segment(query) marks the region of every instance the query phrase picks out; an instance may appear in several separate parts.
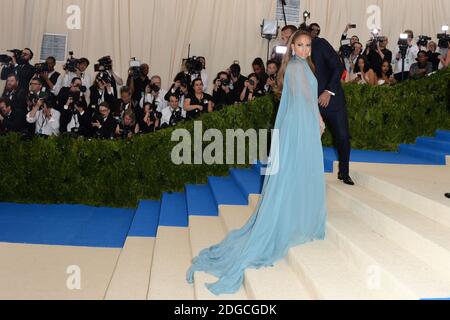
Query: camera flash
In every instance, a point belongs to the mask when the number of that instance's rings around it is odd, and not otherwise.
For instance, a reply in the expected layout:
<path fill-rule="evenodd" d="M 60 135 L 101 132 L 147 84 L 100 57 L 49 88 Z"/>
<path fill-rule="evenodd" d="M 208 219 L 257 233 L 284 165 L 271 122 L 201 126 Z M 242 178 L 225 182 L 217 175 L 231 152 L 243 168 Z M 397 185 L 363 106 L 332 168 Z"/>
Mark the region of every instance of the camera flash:
<path fill-rule="evenodd" d="M 287 47 L 285 46 L 277 46 L 276 49 L 276 53 L 279 54 L 285 54 L 287 51 Z"/>
<path fill-rule="evenodd" d="M 442 31 L 446 32 L 447 31 L 449 30 L 449 26 L 447 25 L 443 25 L 442 27 Z"/>
<path fill-rule="evenodd" d="M 408 34 L 404 33 L 400 34 L 400 39 L 406 40 L 407 38 L 408 40 Z"/>

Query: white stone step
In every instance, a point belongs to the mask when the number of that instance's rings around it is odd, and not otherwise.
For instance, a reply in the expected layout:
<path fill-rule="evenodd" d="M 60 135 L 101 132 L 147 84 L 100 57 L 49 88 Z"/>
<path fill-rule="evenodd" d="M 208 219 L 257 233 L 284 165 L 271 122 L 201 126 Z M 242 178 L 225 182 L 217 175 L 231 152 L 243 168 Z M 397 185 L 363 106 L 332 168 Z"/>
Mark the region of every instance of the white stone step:
<path fill-rule="evenodd" d="M 247 269 L 245 272 L 245 277 L 244 281 L 247 294 L 249 299 L 262 300 L 271 300 L 290 299 L 301 300 L 312 299 L 304 286 L 285 260 L 280 260 L 273 268 Z M 248 220 L 254 212 L 254 208 L 250 206 L 220 206 L 219 211 L 227 232 L 241 228 Z"/>
<path fill-rule="evenodd" d="M 336 244 L 340 250 L 354 266 L 365 272 L 369 281 L 374 289 L 387 299 L 416 299 L 442 297 L 448 297 L 450 293 L 450 282 L 446 281 L 436 274 L 430 266 L 412 254 L 391 241 L 379 235 L 355 216 L 344 209 L 334 206 L 328 210 L 328 238 Z"/>
<path fill-rule="evenodd" d="M 383 172 L 358 170 L 352 171 L 352 176 L 357 184 L 382 195 L 387 198 L 421 214 L 445 226 L 450 227 L 450 204 L 444 196 L 450 187 L 450 171 L 446 166 L 422 168 L 410 166 L 407 170 L 399 168 L 397 172 Z"/>
<path fill-rule="evenodd" d="M 191 264 L 192 259 L 189 238 L 189 228 L 165 227 L 159 227 L 155 243 L 148 295 L 148 300 L 194 300 L 194 288 L 192 284 L 188 284 L 186 280 L 186 272 Z"/>
<path fill-rule="evenodd" d="M 290 266 L 296 273 L 311 294 L 313 299 L 330 300 L 356 300 L 365 299 L 370 300 L 383 298 L 378 296 L 376 291 L 370 288 L 370 284 L 364 275 L 360 273 L 358 269 L 351 266 L 346 257 L 339 251 L 337 246 L 329 240 L 311 242 L 294 248 L 290 250 L 287 258 Z"/>
<path fill-rule="evenodd" d="M 331 201 L 335 201 L 338 205 L 350 211 L 373 230 L 383 237 L 387 238 L 428 264 L 445 279 L 450 279 L 450 229 L 404 206 L 395 203 L 383 196 L 357 185 L 350 187 L 338 182 L 328 182 L 328 196 Z"/>
<path fill-rule="evenodd" d="M 121 252 L 112 278 L 105 296 L 105 300 L 146 300 L 148 293 L 150 273 L 152 267 L 153 251 L 155 239 L 148 237 L 128 237 Z"/>
<path fill-rule="evenodd" d="M 225 231 L 219 217 L 190 216 L 189 221 L 190 240 L 193 257 L 197 256 L 201 250 L 205 249 L 222 241 L 225 236 Z M 217 278 L 203 272 L 195 272 L 194 279 L 195 299 L 200 300 L 247 300 L 248 298 L 244 288 L 242 287 L 236 294 L 216 296 L 205 287 L 205 283 L 212 283 L 218 280 Z"/>

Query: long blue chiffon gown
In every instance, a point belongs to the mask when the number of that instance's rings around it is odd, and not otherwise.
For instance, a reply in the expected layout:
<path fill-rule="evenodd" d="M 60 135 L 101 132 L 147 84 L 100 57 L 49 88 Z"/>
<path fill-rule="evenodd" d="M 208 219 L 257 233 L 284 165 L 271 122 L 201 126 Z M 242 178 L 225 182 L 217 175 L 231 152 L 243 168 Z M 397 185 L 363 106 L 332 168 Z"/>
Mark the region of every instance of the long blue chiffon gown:
<path fill-rule="evenodd" d="M 187 272 L 187 281 L 192 284 L 195 271 L 204 271 L 217 277 L 219 281 L 205 286 L 215 295 L 236 293 L 243 282 L 245 269 L 250 268 L 273 267 L 274 263 L 286 256 L 290 248 L 304 243 L 325 239 L 326 211 L 324 169 L 317 92 L 318 92 L 317 81 L 306 60 L 294 55 L 287 66 L 280 105 L 274 129 L 278 129 L 279 139 L 273 139 L 268 162 L 269 166 L 264 182 L 261 197 L 254 214 L 241 229 L 230 232 L 221 243 L 201 251 L 198 257 L 194 258 L 191 266 Z"/>

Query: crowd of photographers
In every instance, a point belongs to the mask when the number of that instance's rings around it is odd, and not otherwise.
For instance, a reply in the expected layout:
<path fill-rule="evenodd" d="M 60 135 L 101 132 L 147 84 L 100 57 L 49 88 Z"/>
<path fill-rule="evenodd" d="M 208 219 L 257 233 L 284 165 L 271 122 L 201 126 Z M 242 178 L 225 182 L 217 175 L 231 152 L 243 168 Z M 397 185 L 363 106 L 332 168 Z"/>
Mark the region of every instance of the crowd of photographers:
<path fill-rule="evenodd" d="M 227 70 L 219 72 L 214 80 L 212 89 L 207 93 L 208 77 L 205 58 L 195 57 L 183 60 L 183 69 L 177 74 L 168 90 L 162 89 L 162 79 L 157 75 L 150 77 L 150 66 L 132 58 L 126 82 L 113 71 L 113 62 L 109 56 L 101 58 L 94 66 L 95 78 L 91 78 L 88 70 L 90 62 L 87 58 L 75 59 L 72 51 L 64 67 L 64 75 L 55 71 L 56 59 L 50 56 L 44 63 L 32 65 L 33 53 L 28 47 L 23 50 L 11 50 L 11 55 L 0 55 L 0 63 L 4 65 L 1 72 L 1 79 L 6 81 L 5 89 L 0 99 L 0 133 L 18 132 L 29 138 L 35 135 L 48 136 L 64 134 L 94 138 L 128 138 L 137 134 L 149 133 L 175 125 L 187 119 L 194 119 L 203 113 L 210 113 L 232 104 L 246 102 L 275 91 L 277 84 L 276 78 L 283 54 L 275 48 L 269 61 L 265 62 L 257 57 L 252 64 L 253 73 L 247 76 L 242 75 L 239 62 L 235 61 Z M 446 33 L 438 35 L 438 45 L 428 37 L 420 36 L 416 42 L 412 30 L 406 30 L 404 39 L 399 41 L 393 52 L 388 49 L 388 38 L 374 32 L 364 47 L 357 36 L 348 37 L 348 31 L 357 26 L 348 24 L 343 34 L 339 51 L 344 71 L 341 81 L 372 85 L 389 85 L 409 79 L 418 79 L 450 65 L 449 37 Z M 291 35 L 298 29 L 288 24 L 281 31 L 282 46 L 286 46 Z M 320 36 L 320 25 L 313 23 L 308 28 L 314 38 Z"/>

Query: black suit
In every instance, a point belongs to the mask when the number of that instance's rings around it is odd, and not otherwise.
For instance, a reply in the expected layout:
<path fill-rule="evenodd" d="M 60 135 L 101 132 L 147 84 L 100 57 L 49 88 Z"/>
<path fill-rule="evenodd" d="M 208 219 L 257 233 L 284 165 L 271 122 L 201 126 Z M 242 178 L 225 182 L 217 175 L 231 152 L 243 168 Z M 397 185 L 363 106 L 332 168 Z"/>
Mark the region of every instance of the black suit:
<path fill-rule="evenodd" d="M 109 139 L 115 136 L 115 131 L 117 126 L 117 122 L 116 121 L 113 117 L 111 113 L 106 119 L 101 119 L 100 123 L 102 128 L 98 129 L 95 126 L 94 129 L 97 137 L 105 139 Z M 96 118 L 100 118 L 98 116 L 94 118 L 92 122 L 94 123 L 96 122 Z"/>
<path fill-rule="evenodd" d="M 10 114 L 8 115 L 4 115 L 4 120 L 0 124 L 0 132 L 14 132 L 21 133 L 26 131 L 26 114 L 21 111 L 12 110 Z"/>
<path fill-rule="evenodd" d="M 90 87 L 90 104 L 91 108 L 96 110 L 98 111 L 99 102 L 102 97 L 100 93 L 98 88 L 94 85 Z M 104 101 L 108 103 L 110 107 L 111 112 L 112 111 L 116 110 L 117 106 L 117 100 L 114 95 L 115 94 L 109 94 L 105 87 L 105 92 L 104 90 L 103 95 Z"/>
<path fill-rule="evenodd" d="M 35 69 L 31 64 L 27 63 L 13 67 L 15 66 L 5 66 L 3 69 L 1 73 L 1 79 L 3 80 L 7 80 L 7 77 L 11 74 L 16 74 L 19 80 L 19 86 L 27 91 L 29 87 L 29 83 L 33 77 L 35 73 Z"/>
<path fill-rule="evenodd" d="M 20 87 L 15 90 L 11 91 L 6 91 L 2 94 L 4 98 L 8 98 L 11 102 L 12 109 L 18 111 L 25 113 L 27 112 L 27 103 L 28 91 Z"/>
<path fill-rule="evenodd" d="M 336 95 L 331 97 L 330 102 L 327 108 L 319 107 L 322 116 L 333 134 L 334 142 L 337 147 L 339 156 L 339 173 L 347 177 L 349 173 L 350 149 L 350 138 L 348 118 L 345 95 L 341 83 L 341 77 L 344 71 L 344 67 L 338 55 L 331 45 L 325 39 L 319 38 L 314 38 L 312 45 L 312 59 L 316 67 L 316 75 L 318 82 L 319 96 L 326 90 L 333 92 Z"/>

